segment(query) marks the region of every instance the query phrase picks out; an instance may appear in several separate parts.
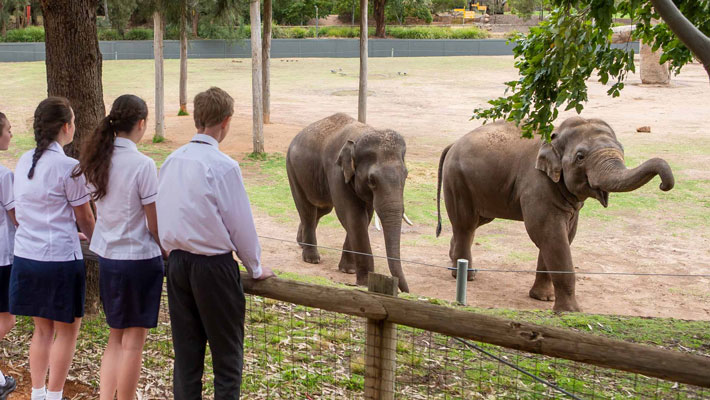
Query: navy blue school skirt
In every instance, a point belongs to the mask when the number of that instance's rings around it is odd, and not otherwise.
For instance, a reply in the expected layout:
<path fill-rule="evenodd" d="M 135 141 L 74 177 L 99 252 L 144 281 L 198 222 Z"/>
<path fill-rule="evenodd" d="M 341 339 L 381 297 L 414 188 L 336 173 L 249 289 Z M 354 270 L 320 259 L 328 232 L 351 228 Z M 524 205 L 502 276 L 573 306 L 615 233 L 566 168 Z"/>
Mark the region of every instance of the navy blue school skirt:
<path fill-rule="evenodd" d="M 11 264 L 6 266 L 1 266 L 0 269 L 0 313 L 9 312 L 9 292 L 11 269 Z"/>
<path fill-rule="evenodd" d="M 124 329 L 134 327 L 152 328 L 157 326 L 158 317 L 163 283 L 164 269 L 162 258 L 158 257 L 142 260 L 113 260 L 99 257 L 100 275 L 100 294 L 108 325 L 115 329 Z"/>
<path fill-rule="evenodd" d="M 38 261 L 15 256 L 11 270 L 10 285 L 10 313 L 17 315 L 46 318 L 51 320 L 68 323 L 73 323 L 75 318 L 83 317 L 84 313 L 85 289 L 85 269 L 83 260 L 76 260 L 61 262 Z"/>

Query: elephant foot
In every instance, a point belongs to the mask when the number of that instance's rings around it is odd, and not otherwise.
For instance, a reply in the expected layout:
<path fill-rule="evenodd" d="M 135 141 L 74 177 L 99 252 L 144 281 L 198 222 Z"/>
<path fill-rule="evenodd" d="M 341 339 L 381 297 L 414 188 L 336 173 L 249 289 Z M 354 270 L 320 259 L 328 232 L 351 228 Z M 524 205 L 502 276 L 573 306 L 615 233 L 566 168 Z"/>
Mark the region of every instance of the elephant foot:
<path fill-rule="evenodd" d="M 552 310 L 555 312 L 581 312 L 581 308 L 577 304 L 576 299 L 572 298 L 565 300 L 556 300 Z"/>
<path fill-rule="evenodd" d="M 538 300 L 545 301 L 554 301 L 555 297 L 553 288 L 551 286 L 546 288 L 540 288 L 534 287 L 530 289 L 529 294 L 530 297 Z"/>
<path fill-rule="evenodd" d="M 359 286 L 368 286 L 368 276 L 366 275 L 362 276 L 357 276 L 356 280 L 356 284 Z"/>
<path fill-rule="evenodd" d="M 475 279 L 476 271 L 474 270 L 472 271 L 468 271 L 467 274 L 467 281 L 472 281 Z M 452 277 L 457 278 L 457 273 L 459 272 L 455 269 L 451 271 L 451 273 Z"/>
<path fill-rule="evenodd" d="M 340 271 L 347 274 L 352 274 L 356 273 L 356 269 L 355 265 L 351 263 L 345 262 L 341 260 L 338 267 L 339 271 Z"/>
<path fill-rule="evenodd" d="M 303 261 L 313 264 L 319 264 L 320 262 L 320 256 L 316 248 L 311 246 L 305 247 L 302 253 Z"/>

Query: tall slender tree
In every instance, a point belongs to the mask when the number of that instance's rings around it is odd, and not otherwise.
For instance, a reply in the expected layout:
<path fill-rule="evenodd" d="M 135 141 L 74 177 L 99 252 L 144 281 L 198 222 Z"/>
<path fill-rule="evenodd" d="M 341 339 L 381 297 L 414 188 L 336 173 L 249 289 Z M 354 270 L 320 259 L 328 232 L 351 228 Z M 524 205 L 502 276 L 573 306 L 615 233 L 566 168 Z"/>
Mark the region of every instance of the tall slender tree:
<path fill-rule="evenodd" d="M 154 142 L 160 142 L 164 140 L 164 48 L 163 33 L 165 24 L 163 14 L 160 8 L 156 8 L 153 15 L 154 25 L 154 50 L 155 72 L 155 131 L 153 139 Z"/>

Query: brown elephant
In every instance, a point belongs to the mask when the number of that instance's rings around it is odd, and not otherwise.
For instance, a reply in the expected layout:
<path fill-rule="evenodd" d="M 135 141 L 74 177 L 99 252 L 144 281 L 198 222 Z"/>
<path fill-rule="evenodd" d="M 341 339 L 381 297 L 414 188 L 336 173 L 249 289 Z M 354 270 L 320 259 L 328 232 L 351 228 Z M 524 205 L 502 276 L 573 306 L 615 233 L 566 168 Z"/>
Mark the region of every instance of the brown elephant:
<path fill-rule="evenodd" d="M 609 192 L 628 192 L 641 187 L 658 174 L 661 178 L 660 190 L 667 191 L 674 187 L 674 177 L 667 162 L 659 158 L 650 159 L 634 169 L 625 168 L 623 148 L 611 127 L 602 120 L 573 117 L 563 122 L 553 133 L 549 142 L 521 138 L 521 131 L 514 124 L 502 122 L 485 125 L 472 131 L 444 150 L 439 162 L 437 201 L 438 216 L 437 237 L 441 231 L 440 197 L 443 183 L 444 197 L 453 232 L 449 253 L 451 260 L 466 259 L 471 263 L 471 247 L 476 229 L 496 218 L 524 221 L 529 236 L 539 249 L 536 278 L 528 295 L 539 300 L 554 301 L 554 311 L 580 311 L 575 296 L 575 278 L 570 246 L 576 233 L 579 212 L 587 198 L 594 198 L 607 208 Z M 569 273 L 540 273 L 543 271 L 565 271 Z M 469 271 L 468 280 L 474 276 Z"/>
<path fill-rule="evenodd" d="M 286 165 L 291 190 L 300 218 L 297 240 L 303 246 L 302 254 L 303 260 L 310 263 L 319 263 L 320 258 L 317 246 L 316 229 L 319 219 L 335 208 L 337 217 L 347 232 L 343 249 L 359 253 L 342 252 L 338 270 L 348 273 L 356 273 L 357 285 L 366 285 L 368 272 L 374 270 L 373 257 L 366 255 L 372 253 L 368 233 L 368 229 L 374 210 L 381 217 L 390 272 L 398 278 L 400 291 L 409 292 L 399 259 L 401 227 L 404 212 L 403 193 L 407 172 L 404 161 L 406 145 L 401 135 L 391 130 L 377 130 L 346 115 L 338 113 L 316 122 L 303 129 L 293 140 L 288 149 Z"/>

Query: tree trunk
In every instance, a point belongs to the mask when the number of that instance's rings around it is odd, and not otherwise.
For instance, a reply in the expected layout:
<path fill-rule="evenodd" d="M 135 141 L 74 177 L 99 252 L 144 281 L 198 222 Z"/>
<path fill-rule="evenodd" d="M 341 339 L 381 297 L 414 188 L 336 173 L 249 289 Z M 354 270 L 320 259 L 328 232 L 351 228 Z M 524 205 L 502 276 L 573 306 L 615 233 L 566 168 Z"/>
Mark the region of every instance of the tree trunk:
<path fill-rule="evenodd" d="M 109 14 L 108 10 L 108 6 L 107 1 L 109 0 L 103 0 L 103 7 L 105 19 L 107 24 L 110 24 Z"/>
<path fill-rule="evenodd" d="M 270 58 L 272 27 L 272 0 L 264 0 L 263 42 L 262 60 L 263 76 L 263 119 L 265 124 L 270 124 Z"/>
<path fill-rule="evenodd" d="M 188 115 L 187 106 L 187 47 L 188 43 L 187 36 L 187 8 L 186 6 L 181 9 L 180 34 L 180 71 L 179 94 L 179 105 L 180 109 L 178 115 Z"/>
<path fill-rule="evenodd" d="M 368 41 L 368 0 L 360 0 L 361 11 L 360 32 L 360 66 L 359 85 L 358 108 L 358 118 L 359 122 L 366 123 L 367 107 L 367 87 Z"/>
<path fill-rule="evenodd" d="M 652 5 L 666 23 L 670 29 L 688 48 L 703 64 L 710 78 L 710 38 L 705 35 L 686 18 L 682 14 L 671 0 L 651 0 Z"/>
<path fill-rule="evenodd" d="M 374 0 L 374 8 L 373 12 L 375 20 L 376 25 L 376 29 L 375 36 L 381 38 L 385 38 L 385 28 L 386 24 L 385 19 L 385 8 L 387 0 Z"/>
<path fill-rule="evenodd" d="M 263 122 L 262 73 L 262 49 L 260 29 L 261 28 L 260 7 L 260 0 L 250 0 L 250 7 L 251 35 L 252 59 L 252 80 L 253 114 L 253 152 L 257 154 L 264 153 Z"/>
<path fill-rule="evenodd" d="M 5 19 L 3 18 L 2 17 L 4 5 L 4 1 L 0 0 L 0 36 L 4 37 L 6 34 L 6 28 Z"/>
<path fill-rule="evenodd" d="M 97 18 L 98 0 L 41 0 L 41 5 L 44 21 L 45 33 L 47 88 L 49 96 L 62 96 L 70 100 L 75 116 L 76 131 L 73 142 L 65 147 L 65 152 L 72 157 L 77 157 L 83 138 L 91 134 L 105 114 L 102 85 L 102 57 L 99 47 L 96 22 Z M 86 267 L 87 292 L 86 299 L 86 315 L 94 315 L 98 313 L 99 299 L 98 285 L 93 285 L 98 279 L 98 265 L 87 262 Z"/>
<path fill-rule="evenodd" d="M 157 10 L 154 14 L 154 49 L 155 71 L 155 131 L 153 141 L 158 142 L 164 140 L 164 72 L 163 31 L 164 23 L 162 15 Z"/>
<path fill-rule="evenodd" d="M 48 96 L 64 96 L 71 102 L 75 115 L 76 131 L 74 141 L 65 148 L 68 156 L 76 157 L 84 136 L 91 134 L 99 122 L 105 115 L 102 86 L 102 57 L 99 47 L 96 23 L 98 0 L 42 0 L 41 5 L 44 18 L 46 51 L 46 63 Z"/>
<path fill-rule="evenodd" d="M 199 12 L 195 9 L 192 10 L 193 14 L 192 23 L 193 37 L 198 39 L 199 35 L 198 28 L 199 16 Z"/>

